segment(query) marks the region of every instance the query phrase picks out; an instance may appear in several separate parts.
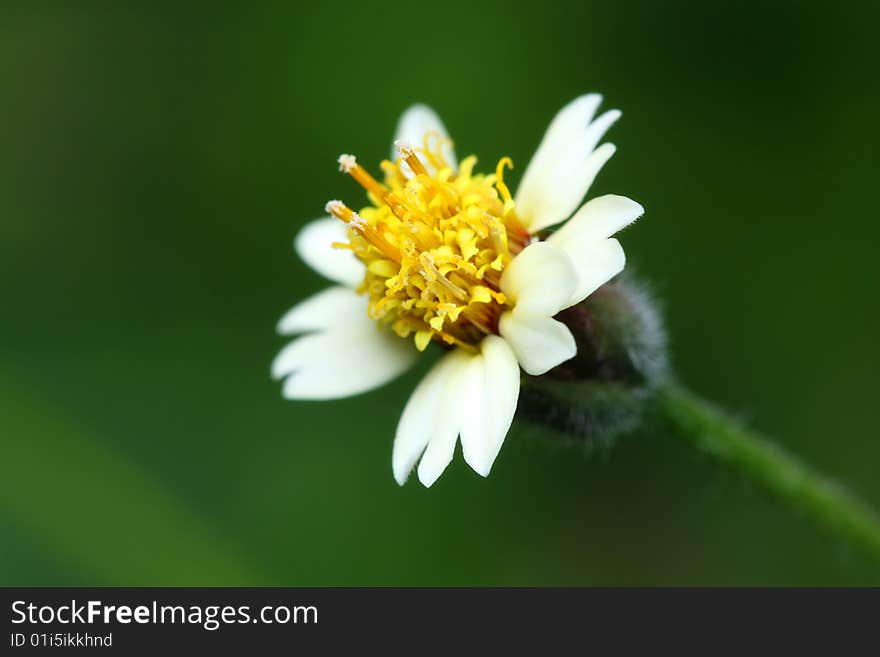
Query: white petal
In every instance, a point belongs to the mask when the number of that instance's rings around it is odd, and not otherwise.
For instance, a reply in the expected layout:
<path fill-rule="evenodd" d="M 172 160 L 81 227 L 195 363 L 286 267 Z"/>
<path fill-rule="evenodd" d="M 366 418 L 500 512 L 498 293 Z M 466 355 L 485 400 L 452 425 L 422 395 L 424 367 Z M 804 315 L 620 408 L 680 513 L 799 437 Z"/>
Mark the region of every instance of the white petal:
<path fill-rule="evenodd" d="M 295 248 L 300 258 L 314 270 L 332 281 L 354 288 L 363 281 L 365 270 L 364 266 L 349 249 L 336 249 L 331 245 L 335 242 L 347 243 L 349 239 L 345 225 L 342 221 L 332 217 L 326 217 L 308 223 L 300 230 L 295 239 Z"/>
<path fill-rule="evenodd" d="M 299 337 L 287 345 L 278 355 L 272 365 L 272 373 L 275 378 L 287 377 L 283 389 L 283 396 L 289 399 L 310 399 L 319 400 L 341 398 L 361 393 L 383 385 L 407 369 L 419 354 L 410 341 L 401 338 L 365 317 L 363 324 L 351 323 L 346 327 Z"/>
<path fill-rule="evenodd" d="M 333 286 L 311 296 L 291 308 L 279 321 L 277 329 L 280 334 L 287 335 L 348 326 L 350 322 L 355 321 L 367 316 L 368 298 L 355 293 L 351 288 L 340 286 Z"/>
<path fill-rule="evenodd" d="M 513 353 L 504 341 L 496 336 L 488 336 L 481 344 L 481 355 L 470 362 L 462 377 L 461 385 L 460 410 L 462 414 L 461 435 L 462 450 L 466 462 L 479 474 L 484 477 L 488 475 L 512 421 L 518 399 L 520 379 L 519 371 Z"/>
<path fill-rule="evenodd" d="M 499 323 L 499 332 L 512 348 L 522 368 L 531 375 L 540 375 L 573 357 L 577 350 L 575 341 L 569 329 L 562 323 L 549 317 L 540 317 L 525 315 L 515 310 L 503 314 Z"/>
<path fill-rule="evenodd" d="M 460 430 L 463 455 L 464 459 L 475 471 L 484 477 L 489 473 L 485 466 L 488 453 L 486 436 L 489 430 L 484 411 L 486 404 L 485 367 L 484 358 L 480 357 L 472 360 L 464 372 L 460 382 L 462 392 L 458 409 L 461 414 L 462 426 Z"/>
<path fill-rule="evenodd" d="M 552 316 L 568 305 L 568 301 L 574 291 L 577 280 L 575 269 L 567 254 L 561 249 L 547 242 L 537 242 L 528 246 L 513 259 L 503 272 L 500 285 L 503 292 L 519 311 L 532 315 Z"/>
<path fill-rule="evenodd" d="M 598 288 L 623 270 L 626 260 L 623 249 L 619 242 L 613 238 L 596 241 L 590 237 L 586 239 L 575 239 L 564 241 L 561 246 L 569 257 L 577 273 L 577 283 L 566 307 L 576 304 L 591 294 Z"/>
<path fill-rule="evenodd" d="M 459 427 L 457 410 L 451 398 L 458 388 L 458 379 L 469 361 L 476 356 L 456 350 L 445 355 L 434 365 L 409 398 L 398 424 L 392 452 L 392 464 L 395 480 L 402 486 L 427 445 L 431 445 L 423 458 L 419 470 L 419 476 L 425 486 L 430 486 L 443 471 L 451 460 Z"/>
<path fill-rule="evenodd" d="M 491 336 L 484 339 L 481 345 L 481 351 L 485 360 L 489 402 L 489 407 L 492 411 L 492 428 L 487 443 L 487 454 L 488 458 L 487 471 L 491 468 L 499 452 L 514 417 L 518 399 L 520 384 L 520 371 L 517 359 L 509 344 L 504 340 L 496 336 Z"/>
<path fill-rule="evenodd" d="M 596 145 L 613 122 L 619 118 L 621 112 L 612 110 L 592 120 L 601 98 L 598 94 L 589 94 L 576 99 L 560 111 L 551 123 L 538 149 L 527 167 L 515 198 L 518 213 L 530 231 L 534 232 L 559 222 L 570 216 L 585 195 L 598 172 L 615 150 L 612 144 L 604 144 L 597 149 Z"/>
<path fill-rule="evenodd" d="M 429 442 L 419 463 L 418 472 L 419 481 L 426 487 L 432 486 L 453 459 L 457 437 L 459 432 L 459 418 L 451 415 L 455 410 L 448 410 L 449 415 L 438 418 L 437 423 L 433 429 Z"/>
<path fill-rule="evenodd" d="M 548 237 L 547 242 L 561 247 L 566 241 L 574 240 L 585 241 L 593 240 L 597 242 L 612 235 L 632 223 L 644 213 L 643 207 L 638 203 L 624 196 L 609 194 L 592 199 L 586 203 L 576 212 L 574 216 Z"/>
<path fill-rule="evenodd" d="M 455 153 L 445 127 L 438 115 L 429 107 L 423 104 L 416 104 L 406 110 L 399 121 L 395 133 L 395 142 L 399 141 L 417 148 L 423 147 L 425 136 L 431 132 L 446 140 L 441 148 L 441 152 L 447 162 L 453 170 L 457 170 L 457 162 Z M 429 171 L 433 171 L 433 168 L 421 154 L 419 158 Z M 395 160 L 400 156 L 393 144 L 391 160 Z M 411 173 L 405 164 L 402 168 L 407 173 Z"/>

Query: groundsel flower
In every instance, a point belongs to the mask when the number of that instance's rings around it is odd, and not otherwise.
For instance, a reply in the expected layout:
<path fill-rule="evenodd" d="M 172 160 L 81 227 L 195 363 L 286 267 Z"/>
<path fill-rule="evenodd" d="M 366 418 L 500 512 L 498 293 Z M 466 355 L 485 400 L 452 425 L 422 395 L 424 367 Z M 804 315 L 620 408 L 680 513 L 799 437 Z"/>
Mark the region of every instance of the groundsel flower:
<path fill-rule="evenodd" d="M 600 169 L 616 150 L 612 144 L 596 145 L 621 112 L 612 109 L 594 118 L 602 97 L 593 93 L 575 99 L 555 116 L 513 196 L 504 181 L 504 168 L 513 166 L 509 158 L 501 158 L 492 174 L 475 173 L 474 155 L 458 162 L 442 122 L 430 108 L 419 104 L 406 111 L 399 122 L 392 159 L 381 162 L 385 182 L 379 182 L 349 154 L 338 157 L 339 168 L 366 190 L 369 204 L 356 212 L 340 201 L 327 202 L 328 217 L 306 224 L 294 242 L 299 256 L 316 271 L 338 284 L 295 305 L 278 323 L 279 333 L 298 336 L 279 353 L 272 366 L 273 377 L 284 380 L 283 395 L 290 399 L 335 399 L 380 387 L 407 369 L 430 343 L 438 343 L 446 351 L 412 393 L 399 421 L 391 455 L 394 477 L 401 486 L 417 463 L 420 482 L 430 487 L 451 461 L 459 436 L 465 461 L 480 475 L 488 476 L 513 419 L 520 391 L 520 368 L 530 375 L 542 374 L 576 355 L 576 342 L 568 327 L 553 317 L 586 297 L 624 269 L 625 255 L 614 234 L 644 213 L 640 204 L 616 194 L 598 197 L 577 208 Z M 545 230 L 568 219 L 557 231 Z"/>

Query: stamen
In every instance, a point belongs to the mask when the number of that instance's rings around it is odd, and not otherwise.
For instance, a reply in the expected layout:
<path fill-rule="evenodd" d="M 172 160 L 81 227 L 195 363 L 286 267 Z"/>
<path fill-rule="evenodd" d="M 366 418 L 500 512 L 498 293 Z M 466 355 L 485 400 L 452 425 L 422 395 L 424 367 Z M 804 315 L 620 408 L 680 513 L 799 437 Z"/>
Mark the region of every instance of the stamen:
<path fill-rule="evenodd" d="M 368 226 L 367 222 L 363 217 L 356 212 L 352 212 L 352 216 L 349 224 L 352 229 L 362 232 L 364 228 Z"/>
<path fill-rule="evenodd" d="M 328 213 L 341 218 L 338 213 L 342 212 L 345 207 L 346 207 L 342 201 L 338 200 L 330 200 L 325 205 L 325 211 Z M 347 222 L 344 218 L 343 220 Z"/>
<path fill-rule="evenodd" d="M 401 155 L 401 156 L 405 158 L 414 153 L 414 148 L 408 143 L 401 140 L 395 140 L 394 145 L 395 147 Z"/>
<path fill-rule="evenodd" d="M 347 173 L 356 165 L 356 156 L 349 154 L 342 154 L 338 157 L 337 161 L 339 165 L 339 171 Z"/>
<path fill-rule="evenodd" d="M 340 171 L 351 176 L 365 189 L 369 192 L 373 193 L 378 199 L 383 199 L 388 192 L 388 190 L 372 177 L 364 168 L 357 164 L 355 156 L 347 154 L 341 154 L 337 160 L 340 166 Z"/>
<path fill-rule="evenodd" d="M 513 208 L 513 201 L 510 192 L 503 179 L 503 173 L 505 166 L 511 169 L 514 167 L 510 157 L 506 156 L 500 159 L 496 167 L 496 180 L 495 185 L 501 194 L 505 209 L 505 215 Z"/>
<path fill-rule="evenodd" d="M 387 257 L 397 263 L 401 263 L 401 255 L 399 250 L 389 242 L 361 216 L 349 208 L 342 201 L 332 200 L 325 205 L 326 211 L 349 225 L 352 230 L 361 235 Z"/>
<path fill-rule="evenodd" d="M 435 281 L 441 284 L 445 289 L 458 298 L 462 300 L 467 300 L 468 296 L 467 292 L 450 281 L 437 269 L 430 254 L 426 252 L 422 252 L 419 257 L 419 261 L 431 280 Z"/>
<path fill-rule="evenodd" d="M 386 204 L 398 218 L 402 220 L 406 219 L 407 208 L 396 196 L 381 184 L 367 171 L 357 163 L 354 155 L 343 154 L 337 159 L 341 171 L 349 175 L 368 192 L 372 194 L 378 200 Z"/>
<path fill-rule="evenodd" d="M 447 144 L 453 146 L 452 140 L 435 130 L 431 130 L 424 135 L 423 142 L 424 154 L 432 165 L 439 171 L 449 166 L 443 154 L 443 146 Z"/>
<path fill-rule="evenodd" d="M 488 215 L 489 232 L 493 247 L 497 254 L 504 256 L 505 258 L 509 257 L 508 240 L 507 231 L 490 215 Z"/>
<path fill-rule="evenodd" d="M 414 174 L 419 175 L 428 175 L 428 173 L 421 161 L 416 154 L 415 149 L 410 145 L 397 139 L 394 144 L 398 151 L 406 162 L 410 167 Z"/>
<path fill-rule="evenodd" d="M 467 320 L 483 333 L 488 335 L 494 332 L 489 325 L 488 320 L 487 313 L 480 313 L 467 308 L 462 314 Z"/>

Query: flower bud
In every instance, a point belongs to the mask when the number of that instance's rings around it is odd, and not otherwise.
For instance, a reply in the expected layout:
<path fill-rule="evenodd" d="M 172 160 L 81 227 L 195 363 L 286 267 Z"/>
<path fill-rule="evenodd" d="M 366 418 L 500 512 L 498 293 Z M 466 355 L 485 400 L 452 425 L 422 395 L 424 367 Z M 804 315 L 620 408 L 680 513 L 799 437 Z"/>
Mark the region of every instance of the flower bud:
<path fill-rule="evenodd" d="M 585 443 L 587 447 L 608 445 L 620 434 L 637 428 L 652 398 L 652 390 L 668 376 L 667 343 L 661 317 L 653 297 L 629 276 L 624 276 L 602 286 L 582 302 L 559 313 L 556 318 L 571 330 L 577 345 L 577 356 L 538 377 L 524 376 L 518 416 L 521 420 L 547 428 L 565 439 Z"/>

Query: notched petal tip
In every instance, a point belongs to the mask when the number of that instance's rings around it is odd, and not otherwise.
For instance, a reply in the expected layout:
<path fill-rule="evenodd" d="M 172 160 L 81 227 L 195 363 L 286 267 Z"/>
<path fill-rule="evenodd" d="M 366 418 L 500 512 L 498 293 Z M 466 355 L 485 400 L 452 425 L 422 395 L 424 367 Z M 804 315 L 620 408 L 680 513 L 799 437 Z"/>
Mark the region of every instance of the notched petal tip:
<path fill-rule="evenodd" d="M 357 320 L 348 321 L 344 330 L 333 328 L 311 332 L 296 338 L 283 348 L 273 364 L 273 373 L 276 379 L 288 375 L 281 394 L 288 399 L 328 400 L 353 396 L 375 389 L 394 379 L 411 365 L 419 354 L 411 345 L 394 334 L 382 332 L 368 316 Z"/>
<path fill-rule="evenodd" d="M 423 468 L 421 463 L 418 468 L 417 475 L 420 482 L 425 488 L 430 488 L 439 478 L 445 468 L 439 471 L 427 468 Z"/>
<path fill-rule="evenodd" d="M 272 379 L 277 381 L 282 379 L 288 374 L 284 371 L 282 357 L 284 352 L 282 351 L 273 360 L 270 366 L 270 374 Z"/>
<path fill-rule="evenodd" d="M 631 223 L 642 216 L 645 212 L 644 206 L 638 202 L 626 196 L 614 194 L 607 195 L 617 203 L 618 203 L 624 213 L 630 217 L 629 223 Z"/>
<path fill-rule="evenodd" d="M 617 151 L 617 147 L 614 143 L 606 142 L 597 147 L 592 153 L 588 161 L 589 165 L 588 170 L 590 186 L 598 173 L 604 165 Z"/>
<path fill-rule="evenodd" d="M 484 478 L 487 478 L 491 472 L 492 467 L 494 463 L 494 459 L 492 462 L 478 464 L 470 463 L 472 470 L 480 476 Z"/>
<path fill-rule="evenodd" d="M 412 467 L 399 466 L 393 463 L 392 467 L 393 475 L 396 483 L 400 486 L 404 486 L 407 481 L 412 470 Z"/>
<path fill-rule="evenodd" d="M 589 123 L 588 132 L 595 136 L 595 140 L 598 141 L 616 121 L 620 119 L 622 115 L 621 111 L 617 109 L 612 109 L 607 111 Z"/>
<path fill-rule="evenodd" d="M 482 477 L 488 476 L 497 457 L 512 422 L 519 396 L 520 372 L 514 351 L 505 339 L 497 336 L 488 336 L 481 344 L 481 356 L 474 359 L 463 380 L 461 408 L 462 416 L 461 436 L 462 452 L 466 463 Z"/>
<path fill-rule="evenodd" d="M 343 326 L 350 327 L 357 324 L 365 328 L 371 326 L 367 313 L 367 301 L 352 289 L 344 286 L 331 286 L 297 303 L 281 317 L 275 328 L 280 335 L 294 335 Z"/>
<path fill-rule="evenodd" d="M 587 94 L 576 99 L 560 110 L 551 122 L 534 156 L 527 166 L 515 198 L 522 219 L 530 231 L 534 232 L 561 222 L 570 215 L 587 192 L 598 172 L 615 151 L 614 146 L 609 144 L 597 146 L 605 133 L 622 114 L 618 109 L 610 110 L 595 118 L 595 113 L 601 100 L 599 94 Z"/>
<path fill-rule="evenodd" d="M 624 196 L 609 194 L 590 199 L 566 222 L 548 237 L 547 241 L 564 250 L 575 263 L 586 262 L 583 251 L 610 237 L 630 224 L 644 214 L 644 208 L 638 203 Z"/>
<path fill-rule="evenodd" d="M 569 116 L 583 122 L 584 125 L 588 125 L 604 98 L 603 95 L 597 92 L 590 92 L 579 96 L 560 109 L 554 118 L 554 120 Z"/>

